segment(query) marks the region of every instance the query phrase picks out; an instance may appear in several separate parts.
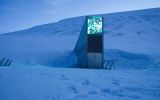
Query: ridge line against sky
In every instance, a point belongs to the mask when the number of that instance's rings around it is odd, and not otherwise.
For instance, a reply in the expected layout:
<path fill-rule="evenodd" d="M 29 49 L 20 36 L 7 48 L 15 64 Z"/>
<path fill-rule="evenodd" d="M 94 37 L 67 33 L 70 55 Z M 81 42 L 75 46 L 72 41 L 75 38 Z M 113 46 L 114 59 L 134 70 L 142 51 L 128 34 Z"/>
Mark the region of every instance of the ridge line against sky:
<path fill-rule="evenodd" d="M 88 15 L 97 14 L 101 14 L 117 12 L 129 11 L 136 10 L 152 8 L 156 8 L 160 7 L 160 0 L 133 0 L 135 1 L 127 0 L 78 0 L 0 0 L 0 22 L 1 20 L 0 27 L 0 34 L 2 33 L 16 31 L 25 29 L 38 25 L 45 24 L 58 21 L 62 19 L 70 18 L 72 17 Z"/>

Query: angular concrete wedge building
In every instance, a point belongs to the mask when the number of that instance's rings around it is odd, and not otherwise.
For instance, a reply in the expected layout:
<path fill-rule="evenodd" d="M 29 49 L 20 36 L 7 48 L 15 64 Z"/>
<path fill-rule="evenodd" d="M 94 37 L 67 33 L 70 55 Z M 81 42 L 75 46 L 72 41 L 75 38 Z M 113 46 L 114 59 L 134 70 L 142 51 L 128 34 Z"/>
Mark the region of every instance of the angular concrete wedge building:
<path fill-rule="evenodd" d="M 87 16 L 85 20 L 80 34 L 76 45 L 74 51 L 76 55 L 78 60 L 77 62 L 77 66 L 80 68 L 90 68 L 99 69 L 103 68 L 103 18 L 99 16 Z"/>

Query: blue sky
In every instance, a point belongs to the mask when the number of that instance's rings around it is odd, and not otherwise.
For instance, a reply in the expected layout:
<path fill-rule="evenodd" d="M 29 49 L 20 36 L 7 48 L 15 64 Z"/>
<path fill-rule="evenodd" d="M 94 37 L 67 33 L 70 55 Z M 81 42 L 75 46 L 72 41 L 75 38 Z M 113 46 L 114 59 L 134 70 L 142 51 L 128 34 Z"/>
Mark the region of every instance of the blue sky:
<path fill-rule="evenodd" d="M 63 19 L 78 16 L 93 14 L 98 14 L 115 12 L 126 11 L 141 9 L 153 8 L 160 7 L 160 0 L 0 0 L 0 33 L 15 31 L 25 29 L 34 26 L 42 24 L 54 22 Z"/>

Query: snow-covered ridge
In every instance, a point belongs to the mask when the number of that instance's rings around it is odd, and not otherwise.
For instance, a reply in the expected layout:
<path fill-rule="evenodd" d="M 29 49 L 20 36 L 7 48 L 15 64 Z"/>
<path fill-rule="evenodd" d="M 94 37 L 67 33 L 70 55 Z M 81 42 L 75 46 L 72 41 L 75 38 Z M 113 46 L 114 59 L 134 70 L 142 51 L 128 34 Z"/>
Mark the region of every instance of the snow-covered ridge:
<path fill-rule="evenodd" d="M 128 30 L 124 30 L 127 28 L 130 29 L 131 32 L 134 32 L 139 35 L 143 35 L 147 31 L 151 31 L 155 33 L 160 32 L 159 25 L 160 27 L 160 8 L 152 8 L 154 9 L 150 9 L 131 11 L 115 13 L 104 14 L 98 15 L 104 17 L 104 22 L 105 32 L 103 33 L 114 33 L 111 35 L 126 35 L 127 33 L 129 34 Z M 41 25 L 33 27 L 32 28 L 20 31 L 8 33 L 7 35 L 49 35 L 65 33 L 68 34 L 74 34 L 79 33 L 80 30 L 85 18 L 84 16 L 80 16 L 82 17 L 78 17 L 70 18 L 58 21 L 58 22 Z M 123 33 L 117 32 L 118 31 L 123 31 Z M 145 25 L 145 29 L 144 27 Z M 148 30 L 145 30 L 146 29 Z"/>
<path fill-rule="evenodd" d="M 156 8 L 154 9 L 150 9 L 134 11 L 116 13 L 106 14 L 99 15 L 104 17 L 104 40 L 105 58 L 114 59 L 118 59 L 116 64 L 118 64 L 117 70 L 118 68 L 133 69 L 131 68 L 142 69 L 147 68 L 154 63 L 152 56 L 160 56 L 160 45 L 159 47 L 160 39 L 160 28 L 159 30 L 160 22 L 160 8 Z M 1 45 L 0 54 L 0 59 L 4 57 L 9 58 L 13 60 L 13 64 L 21 63 L 28 64 L 32 63 L 37 64 L 50 66 L 55 67 L 74 67 L 76 59 L 72 51 L 74 48 L 78 38 L 85 17 L 81 16 L 83 17 L 78 17 L 66 19 L 62 20 L 58 22 L 33 27 L 29 29 L 24 30 L 10 33 L 2 35 L 0 35 L 0 47 Z"/>

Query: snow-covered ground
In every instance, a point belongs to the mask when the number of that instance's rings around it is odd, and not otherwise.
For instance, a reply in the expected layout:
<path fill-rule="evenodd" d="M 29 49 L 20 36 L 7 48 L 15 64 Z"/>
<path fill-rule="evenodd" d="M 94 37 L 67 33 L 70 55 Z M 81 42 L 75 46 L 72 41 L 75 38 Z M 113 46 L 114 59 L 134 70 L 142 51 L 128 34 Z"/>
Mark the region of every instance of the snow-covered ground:
<path fill-rule="evenodd" d="M 0 60 L 4 57 L 13 60 L 12 67 L 0 67 L 0 100 L 80 100 L 104 100 L 108 99 L 115 100 L 160 100 L 160 45 L 159 47 L 160 39 L 160 8 L 152 9 L 137 11 L 123 12 L 111 14 L 103 14 L 104 20 L 104 57 L 109 60 L 114 58 L 116 70 L 108 70 L 78 69 L 74 68 L 77 60 L 73 51 L 81 28 L 84 21 L 84 17 L 78 17 L 61 20 L 61 21 L 44 25 L 36 26 L 32 28 L 24 30 L 1 35 L 0 36 Z"/>
<path fill-rule="evenodd" d="M 160 100 L 160 70 L 155 69 L 149 70 L 112 70 L 111 71 L 107 70 L 97 70 L 66 68 L 53 68 L 41 66 L 21 66 L 23 67 L 0 68 L 0 100 L 108 100 L 106 99 L 113 100 Z"/>

